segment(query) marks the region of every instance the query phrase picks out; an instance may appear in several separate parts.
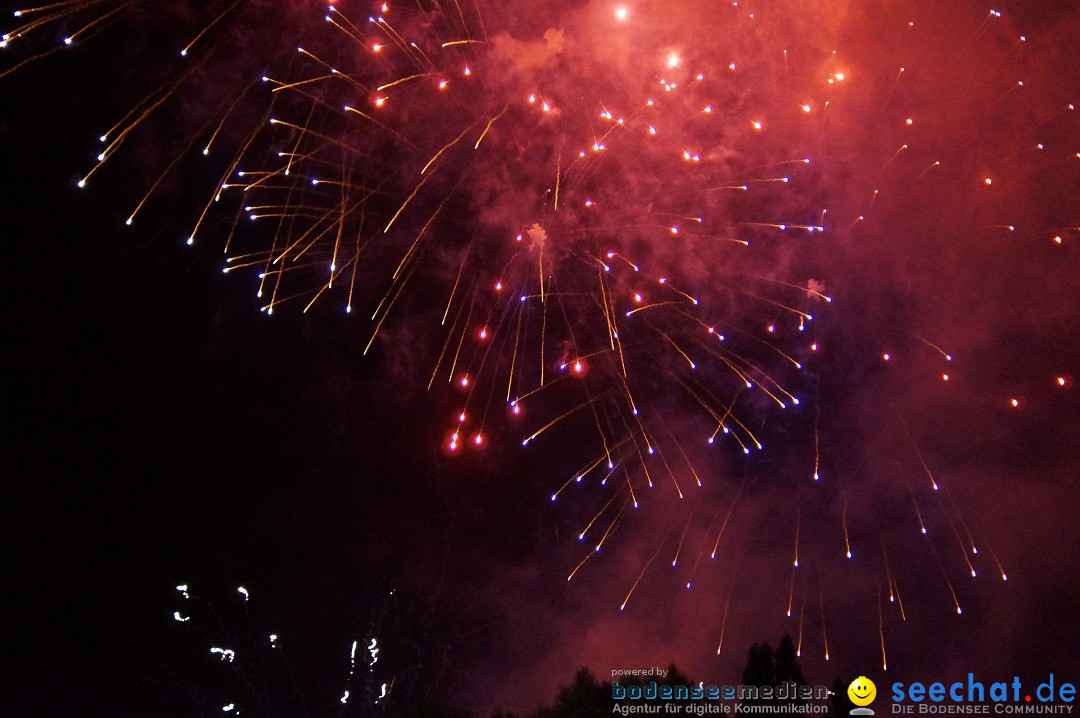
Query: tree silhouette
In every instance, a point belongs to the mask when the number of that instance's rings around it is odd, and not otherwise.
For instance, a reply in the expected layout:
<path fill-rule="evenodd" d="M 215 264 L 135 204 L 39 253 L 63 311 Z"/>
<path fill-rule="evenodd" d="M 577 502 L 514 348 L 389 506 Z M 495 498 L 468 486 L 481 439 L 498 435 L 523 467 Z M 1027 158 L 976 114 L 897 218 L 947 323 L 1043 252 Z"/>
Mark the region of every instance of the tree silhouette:
<path fill-rule="evenodd" d="M 577 672 L 572 683 L 559 689 L 554 706 L 537 714 L 537 718 L 590 718 L 610 715 L 612 706 L 610 686 L 603 684 L 596 680 L 587 668 L 581 668 Z"/>
<path fill-rule="evenodd" d="M 746 665 L 743 672 L 742 681 L 743 685 L 768 686 L 775 685 L 775 671 L 773 651 L 768 643 L 753 644 L 750 649 Z"/>
<path fill-rule="evenodd" d="M 778 648 L 774 651 L 768 643 L 756 644 L 751 647 L 742 676 L 743 685 L 760 687 L 785 688 L 788 696 L 784 698 L 768 697 L 744 698 L 741 703 L 748 706 L 761 706 L 800 705 L 804 702 L 791 687 L 793 683 L 795 687 L 808 685 L 798 663 L 796 651 L 790 636 L 786 635 L 780 641 Z"/>
<path fill-rule="evenodd" d="M 807 685 L 807 682 L 800 668 L 795 647 L 789 635 L 785 635 L 781 640 L 775 654 L 775 678 L 778 683 L 793 682 L 797 685 Z"/>
<path fill-rule="evenodd" d="M 831 699 L 831 714 L 837 716 L 847 716 L 854 707 L 849 698 L 847 692 L 847 688 L 851 681 L 846 681 L 841 678 L 836 678 L 833 683 L 831 689 L 832 694 Z"/>

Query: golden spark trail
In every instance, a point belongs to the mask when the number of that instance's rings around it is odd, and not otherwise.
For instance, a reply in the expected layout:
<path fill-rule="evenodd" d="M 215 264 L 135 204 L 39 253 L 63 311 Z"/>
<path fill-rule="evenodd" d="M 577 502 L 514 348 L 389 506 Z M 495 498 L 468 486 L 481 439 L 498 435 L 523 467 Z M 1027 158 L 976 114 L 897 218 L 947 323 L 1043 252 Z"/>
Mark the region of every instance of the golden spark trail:
<path fill-rule="evenodd" d="M 878 623 L 878 629 L 880 644 L 882 663 L 882 670 L 887 672 L 887 663 L 886 648 L 884 630 L 884 616 L 882 607 L 880 587 L 877 593 Z"/>
<path fill-rule="evenodd" d="M 733 571 L 729 585 L 722 616 L 722 620 L 719 641 L 716 652 L 719 655 L 722 650 L 730 608 L 734 585 L 736 579 L 736 575 Z"/>
<path fill-rule="evenodd" d="M 851 549 L 847 523 L 847 514 L 848 504 L 846 494 L 843 499 L 842 520 L 842 528 L 847 559 L 851 559 L 853 556 Z"/>
<path fill-rule="evenodd" d="M 213 28 L 233 10 L 239 5 L 242 0 L 236 0 L 216 17 L 193 38 L 180 52 L 180 56 L 186 56 L 192 47 L 208 32 Z"/>
<path fill-rule="evenodd" d="M 744 480 L 732 501 L 713 546 L 710 558 L 715 560 L 718 547 L 735 509 L 737 503 L 746 485 L 746 480 Z"/>
<path fill-rule="evenodd" d="M 829 662 L 830 658 L 827 635 L 827 626 L 825 614 L 825 607 L 823 593 L 823 587 L 819 576 L 819 609 L 822 629 L 824 652 L 824 659 Z"/>
<path fill-rule="evenodd" d="M 619 610 L 624 611 L 631 597 L 651 564 L 654 562 L 663 546 L 663 541 L 658 544 L 656 551 L 646 563 L 621 604 Z"/>

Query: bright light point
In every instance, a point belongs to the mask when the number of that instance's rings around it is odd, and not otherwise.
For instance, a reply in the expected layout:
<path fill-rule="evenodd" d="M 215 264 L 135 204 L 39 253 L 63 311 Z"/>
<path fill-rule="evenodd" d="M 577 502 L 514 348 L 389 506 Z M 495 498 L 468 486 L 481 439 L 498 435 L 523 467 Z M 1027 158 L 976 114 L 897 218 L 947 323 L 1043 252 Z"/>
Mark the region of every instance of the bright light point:
<path fill-rule="evenodd" d="M 616 19 L 621 22 L 624 22 L 628 19 L 629 13 L 628 9 L 624 6 L 619 6 L 614 9 L 614 14 Z"/>
<path fill-rule="evenodd" d="M 947 374 L 942 374 L 942 380 L 947 382 L 948 380 L 949 382 L 949 375 Z"/>
<path fill-rule="evenodd" d="M 668 56 L 667 61 L 667 65 L 669 68 L 673 68 L 677 67 L 680 63 L 680 58 L 677 54 L 673 53 Z"/>
<path fill-rule="evenodd" d="M 186 240 L 186 244 L 190 246 L 194 243 L 194 236 L 188 236 L 190 237 Z"/>
<path fill-rule="evenodd" d="M 887 353 L 883 353 L 885 354 L 882 354 L 882 359 L 887 362 L 891 360 L 891 355 Z"/>
<path fill-rule="evenodd" d="M 992 179 L 988 177 L 984 179 L 984 183 L 989 186 L 990 185 L 992 184 Z"/>
<path fill-rule="evenodd" d="M 757 130 L 759 130 L 763 129 L 763 123 L 759 121 L 752 121 L 752 126 Z"/>
<path fill-rule="evenodd" d="M 73 41 L 72 37 L 68 37 L 64 39 L 64 44 L 67 45 L 71 45 Z"/>
<path fill-rule="evenodd" d="M 809 104 L 805 104 L 801 106 L 802 110 L 806 113 L 812 112 L 812 108 Z"/>
<path fill-rule="evenodd" d="M 846 554 L 847 559 L 851 559 L 853 556 L 852 552 L 851 551 L 847 551 Z"/>
<path fill-rule="evenodd" d="M 85 188 L 86 184 L 86 180 L 80 180 L 76 185 L 80 188 Z"/>
<path fill-rule="evenodd" d="M 1015 398 L 1011 398 L 1009 404 L 1014 408 L 1018 408 L 1020 404 L 1019 399 Z"/>

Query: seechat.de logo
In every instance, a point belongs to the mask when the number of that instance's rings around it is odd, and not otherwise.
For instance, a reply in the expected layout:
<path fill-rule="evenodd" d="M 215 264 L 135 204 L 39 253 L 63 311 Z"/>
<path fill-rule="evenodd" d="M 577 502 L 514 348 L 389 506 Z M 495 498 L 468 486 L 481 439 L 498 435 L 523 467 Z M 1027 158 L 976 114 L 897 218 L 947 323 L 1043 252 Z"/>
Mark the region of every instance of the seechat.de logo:
<path fill-rule="evenodd" d="M 850 700 L 856 707 L 850 711 L 850 715 L 874 715 L 874 711 L 867 707 L 872 703 L 876 696 L 876 686 L 871 680 L 864 676 L 861 676 L 852 681 L 848 688 L 847 692 Z"/>

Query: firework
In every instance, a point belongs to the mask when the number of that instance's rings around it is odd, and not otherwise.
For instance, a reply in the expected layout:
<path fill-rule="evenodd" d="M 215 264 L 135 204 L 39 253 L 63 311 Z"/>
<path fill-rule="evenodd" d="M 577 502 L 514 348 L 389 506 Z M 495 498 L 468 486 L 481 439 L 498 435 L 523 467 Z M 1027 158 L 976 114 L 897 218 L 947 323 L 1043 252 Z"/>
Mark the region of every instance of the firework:
<path fill-rule="evenodd" d="M 909 414 L 898 386 L 975 385 L 977 357 L 952 356 L 948 331 L 963 322 L 963 310 L 936 316 L 938 277 L 924 267 L 938 253 L 979 258 L 982 246 L 1018 262 L 1025 252 L 1061 249 L 1080 231 L 1068 211 L 1048 212 L 1051 178 L 1076 179 L 1075 109 L 1047 76 L 1025 72 L 1028 40 L 996 11 L 885 9 L 874 17 L 831 3 L 420 3 L 415 6 L 340 2 L 285 10 L 288 38 L 259 57 L 230 55 L 231 44 L 257 16 L 258 3 L 236 0 L 199 19 L 176 54 L 180 69 L 101 136 L 98 160 L 77 182 L 88 190 L 108 176 L 109 161 L 144 125 L 214 82 L 236 90 L 190 121 L 192 151 L 228 157 L 182 241 L 224 246 L 224 272 L 254 275 L 261 311 L 346 311 L 370 328 L 364 354 L 376 346 L 389 357 L 414 345 L 433 347 L 427 368 L 406 380 L 457 397 L 441 440 L 447 454 L 476 453 L 495 443 L 556 456 L 553 467 L 577 466 L 551 485 L 550 501 L 563 504 L 581 547 L 565 572 L 572 580 L 637 522 L 648 539 L 626 540 L 632 572 L 613 605 L 630 612 L 639 588 L 650 580 L 693 589 L 715 561 L 716 632 L 708 641 L 723 646 L 736 585 L 753 579 L 738 567 L 754 553 L 725 537 L 751 495 L 791 520 L 783 529 L 784 615 L 797 623 L 801 655 L 806 615 L 820 620 L 820 656 L 829 661 L 827 584 L 850 562 L 877 598 L 873 634 L 885 669 L 887 636 L 906 620 L 897 556 L 917 555 L 940 574 L 940 607 L 962 615 L 967 578 L 1008 576 L 957 487 L 934 466 L 935 436 Z M 57 25 L 68 27 L 65 44 L 76 44 L 141 7 L 102 1 L 62 3 L 23 12 L 3 42 L 11 47 Z M 1001 414 L 1026 408 L 1025 382 L 1016 382 L 985 401 Z M 180 154 L 150 179 L 125 221 L 147 212 Z M 859 445 L 858 427 L 870 413 L 859 398 L 882 428 L 877 443 Z M 1037 391 L 1068 390 L 1073 380 L 1055 366 Z M 224 55 L 249 74 L 241 80 L 225 70 Z M 30 50 L 20 63 L 55 49 Z M 890 506 L 885 527 L 874 519 Z"/>

